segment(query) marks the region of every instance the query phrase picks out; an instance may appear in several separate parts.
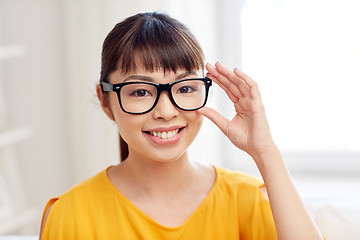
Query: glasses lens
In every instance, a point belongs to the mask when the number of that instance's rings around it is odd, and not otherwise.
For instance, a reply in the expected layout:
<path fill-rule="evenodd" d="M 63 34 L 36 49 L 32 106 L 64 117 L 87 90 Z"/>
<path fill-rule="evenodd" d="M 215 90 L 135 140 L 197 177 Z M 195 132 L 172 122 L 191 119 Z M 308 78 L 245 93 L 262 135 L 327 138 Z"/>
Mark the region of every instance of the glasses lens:
<path fill-rule="evenodd" d="M 182 81 L 177 83 L 173 85 L 172 90 L 172 95 L 175 102 L 180 108 L 187 110 L 191 110 L 199 108 L 203 106 L 205 102 L 206 96 L 206 88 L 205 83 L 201 80 L 185 80 L 187 81 Z"/>
<path fill-rule="evenodd" d="M 157 94 L 157 90 L 155 86 L 149 84 L 143 83 L 132 83 L 122 87 L 120 93 L 120 99 L 123 109 L 128 112 L 133 113 L 140 113 L 145 112 L 150 109 L 153 105 L 156 99 Z"/>

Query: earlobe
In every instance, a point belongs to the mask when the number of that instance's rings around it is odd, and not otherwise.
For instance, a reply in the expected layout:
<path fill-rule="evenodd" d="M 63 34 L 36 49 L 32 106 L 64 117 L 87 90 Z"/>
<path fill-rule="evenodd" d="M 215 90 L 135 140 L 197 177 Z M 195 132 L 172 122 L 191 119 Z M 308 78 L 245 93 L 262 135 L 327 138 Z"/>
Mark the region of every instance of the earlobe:
<path fill-rule="evenodd" d="M 102 90 L 100 85 L 99 83 L 96 87 L 97 96 L 100 102 L 102 108 L 104 112 L 110 119 L 114 121 L 115 120 L 111 109 L 110 107 L 109 100 L 108 96 L 105 95 Z"/>

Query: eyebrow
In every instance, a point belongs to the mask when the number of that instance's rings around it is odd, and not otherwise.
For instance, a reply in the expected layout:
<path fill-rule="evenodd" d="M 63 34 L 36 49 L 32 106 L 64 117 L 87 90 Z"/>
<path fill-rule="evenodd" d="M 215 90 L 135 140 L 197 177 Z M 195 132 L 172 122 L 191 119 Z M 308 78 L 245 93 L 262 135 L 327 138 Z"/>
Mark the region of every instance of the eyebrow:
<path fill-rule="evenodd" d="M 154 79 L 150 77 L 141 75 L 131 75 L 127 77 L 126 77 L 124 81 L 122 82 L 125 82 L 129 80 L 139 80 L 151 82 L 154 82 Z"/>
<path fill-rule="evenodd" d="M 176 80 L 179 80 L 186 77 L 191 75 L 195 75 L 196 76 L 197 75 L 196 72 L 186 72 L 182 74 L 181 74 L 176 77 Z"/>
<path fill-rule="evenodd" d="M 154 79 L 152 77 L 141 75 L 131 75 L 127 77 L 126 77 L 124 81 L 122 82 L 125 82 L 129 80 L 138 80 L 150 82 L 154 82 Z M 179 75 L 174 79 L 179 80 L 191 75 L 197 75 L 196 72 L 186 72 Z"/>

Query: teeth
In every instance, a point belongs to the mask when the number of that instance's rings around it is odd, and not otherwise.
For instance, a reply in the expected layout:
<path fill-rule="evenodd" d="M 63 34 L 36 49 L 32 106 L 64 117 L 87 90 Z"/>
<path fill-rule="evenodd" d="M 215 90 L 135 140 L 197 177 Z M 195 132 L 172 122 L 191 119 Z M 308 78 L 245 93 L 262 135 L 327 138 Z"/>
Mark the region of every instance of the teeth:
<path fill-rule="evenodd" d="M 164 139 L 169 139 L 175 136 L 179 131 L 179 129 L 177 129 L 172 131 L 166 132 L 150 132 L 150 134 L 156 137 L 158 137 Z"/>
<path fill-rule="evenodd" d="M 168 138 L 172 138 L 174 136 L 172 131 L 170 132 L 168 132 L 167 136 Z"/>

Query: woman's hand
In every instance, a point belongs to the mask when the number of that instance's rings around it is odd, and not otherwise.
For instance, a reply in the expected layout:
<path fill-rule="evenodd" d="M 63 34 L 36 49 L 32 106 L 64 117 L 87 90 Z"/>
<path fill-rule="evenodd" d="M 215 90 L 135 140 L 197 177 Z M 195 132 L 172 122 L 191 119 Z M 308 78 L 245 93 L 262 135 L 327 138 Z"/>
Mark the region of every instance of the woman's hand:
<path fill-rule="evenodd" d="M 197 111 L 212 120 L 233 143 L 239 148 L 245 151 L 252 156 L 258 167 L 265 183 L 279 239 L 322 239 L 320 233 L 298 194 L 293 184 L 281 155 L 272 139 L 258 87 L 256 83 L 242 72 L 235 68 L 233 72 L 226 68 L 218 62 L 214 67 L 209 64 L 206 67 L 208 71 L 207 77 L 211 79 L 215 82 L 225 91 L 232 102 L 233 102 L 236 114 L 232 120 L 227 119 L 213 109 L 209 108 L 204 108 Z M 294 235 L 294 231 L 299 234 Z"/>
<path fill-rule="evenodd" d="M 215 123 L 234 145 L 248 153 L 255 159 L 269 152 L 277 149 L 272 139 L 267 119 L 265 113 L 259 90 L 257 85 L 253 80 L 236 68 L 235 68 L 233 72 L 217 62 L 214 67 L 209 64 L 205 65 L 208 71 L 207 76 L 219 85 L 224 90 L 231 101 L 233 102 L 236 114 L 232 120 L 229 120 L 213 109 L 206 107 L 198 110 L 201 114 L 207 117 Z"/>

